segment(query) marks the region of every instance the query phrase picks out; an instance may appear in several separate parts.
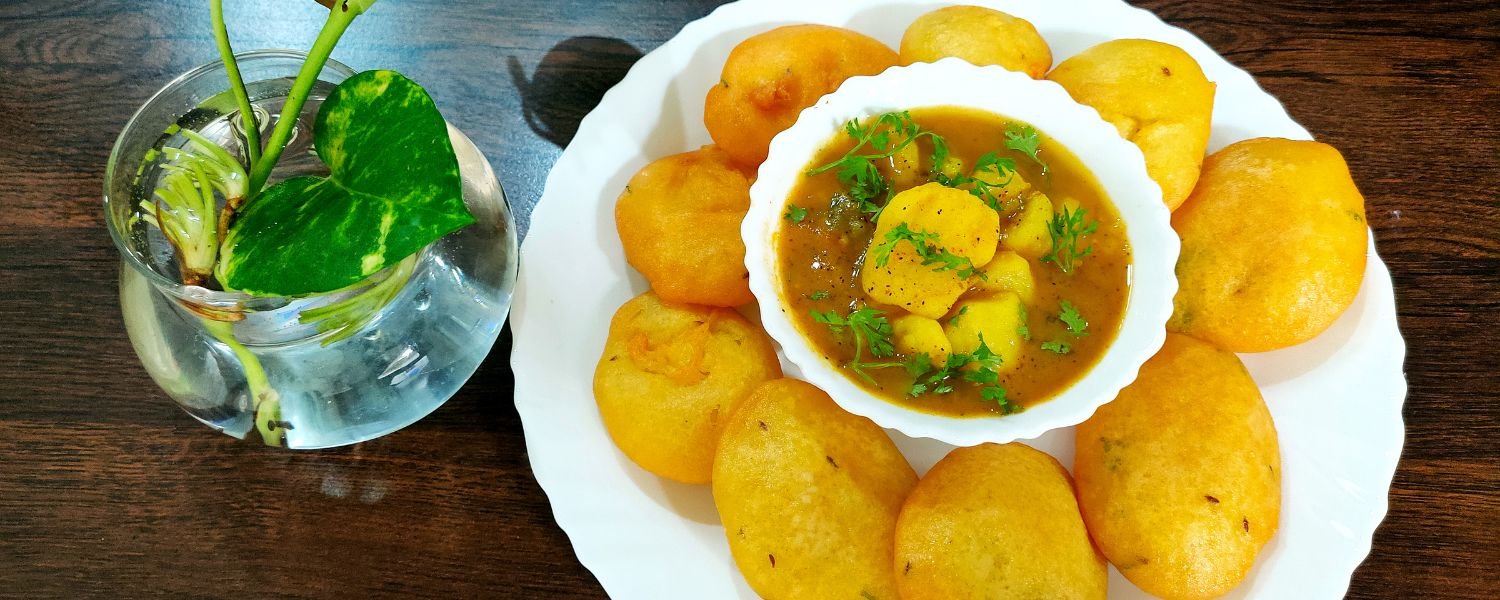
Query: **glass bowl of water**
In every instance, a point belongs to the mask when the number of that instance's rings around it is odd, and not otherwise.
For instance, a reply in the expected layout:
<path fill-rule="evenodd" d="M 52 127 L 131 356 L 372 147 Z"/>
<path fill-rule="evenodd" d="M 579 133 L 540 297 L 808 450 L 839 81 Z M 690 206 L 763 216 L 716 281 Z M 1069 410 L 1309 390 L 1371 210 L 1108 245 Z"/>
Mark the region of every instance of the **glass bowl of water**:
<path fill-rule="evenodd" d="M 459 129 L 447 127 L 463 181 L 463 201 L 477 222 L 438 239 L 411 258 L 339 291 L 303 297 L 258 296 L 182 283 L 173 245 L 141 215 L 164 173 L 164 150 L 188 145 L 180 130 L 192 130 L 242 160 L 244 154 L 242 122 L 221 61 L 191 69 L 161 89 L 136 112 L 115 143 L 106 169 L 104 199 L 107 225 L 121 258 L 120 302 L 128 335 L 141 362 L 157 385 L 190 415 L 213 428 L 242 439 L 259 435 L 265 442 L 301 450 L 353 444 L 391 433 L 426 416 L 455 394 L 481 364 L 500 333 L 510 306 L 518 257 L 515 225 L 502 189 L 486 158 Z M 303 175 L 327 175 L 328 169 L 314 154 L 312 128 L 323 99 L 354 71 L 330 59 L 299 115 L 278 114 L 306 55 L 295 51 L 255 51 L 236 56 L 264 138 L 279 118 L 297 118 L 294 134 L 269 183 Z"/>

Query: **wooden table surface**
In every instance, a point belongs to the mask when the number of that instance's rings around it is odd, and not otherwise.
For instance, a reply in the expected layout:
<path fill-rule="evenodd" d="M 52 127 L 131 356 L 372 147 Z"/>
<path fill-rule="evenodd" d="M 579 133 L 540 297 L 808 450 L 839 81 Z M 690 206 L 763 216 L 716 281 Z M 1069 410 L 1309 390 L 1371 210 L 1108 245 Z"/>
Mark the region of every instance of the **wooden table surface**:
<path fill-rule="evenodd" d="M 521 426 L 513 406 L 508 333 L 469 385 L 430 418 L 386 438 L 345 449 L 299 453 L 271 450 L 213 433 L 176 409 L 148 379 L 127 341 L 118 308 L 116 254 L 101 218 L 102 171 L 113 139 L 136 107 L 173 76 L 215 57 L 202 0 L 10 0 L 0 4 L 0 597 L 601 597 L 603 590 L 575 558 L 529 468 Z M 1243 2 L 1153 0 L 1141 3 L 1251 72 L 1316 136 L 1342 149 L 1364 194 L 1380 252 L 1392 271 L 1407 352 L 1406 450 L 1390 494 L 1391 509 L 1349 591 L 1354 598 L 1494 598 L 1500 595 L 1500 381 L 1495 374 L 1500 322 L 1500 118 L 1500 10 L 1493 1 Z M 540 0 L 386 0 L 354 26 L 334 56 L 356 68 L 394 68 L 426 84 L 443 110 L 492 160 L 524 225 L 541 193 L 545 175 L 582 117 L 635 60 L 714 7 L 712 1 Z M 229 2 L 237 48 L 307 47 L 323 18 L 311 1 Z"/>

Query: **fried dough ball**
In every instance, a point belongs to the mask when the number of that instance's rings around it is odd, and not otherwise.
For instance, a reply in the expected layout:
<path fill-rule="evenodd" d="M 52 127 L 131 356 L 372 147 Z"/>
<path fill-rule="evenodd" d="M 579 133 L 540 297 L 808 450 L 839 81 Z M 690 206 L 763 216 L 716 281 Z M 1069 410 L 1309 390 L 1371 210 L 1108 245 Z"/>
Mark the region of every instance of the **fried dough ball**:
<path fill-rule="evenodd" d="M 1183 50 L 1171 45 L 1149 40 L 1123 39 L 1102 43 L 1064 61 L 1047 76 L 1062 85 L 1076 101 L 1094 108 L 1126 138 L 1136 144 L 1144 155 L 1148 173 L 1161 187 L 1165 204 L 1174 211 L 1191 192 L 1197 180 L 1209 137 L 1215 85 L 1206 78 L 1197 62 Z"/>
<path fill-rule="evenodd" d="M 732 50 L 723 68 L 720 83 L 709 90 L 706 100 L 704 122 L 712 139 L 742 166 L 756 167 L 766 158 L 771 138 L 794 123 L 799 113 L 824 95 L 834 91 L 847 78 L 859 75 L 874 75 L 897 63 L 897 54 L 874 38 L 845 29 L 822 25 L 793 25 L 778 28 L 746 39 Z"/>
<path fill-rule="evenodd" d="M 744 258 L 745 250 L 739 227 L 749 206 L 750 179 L 729 161 L 727 154 L 712 145 L 653 161 L 632 177 L 616 203 L 615 220 L 628 262 L 645 276 L 655 291 L 666 301 L 728 307 L 746 304 L 752 300 Z"/>
<path fill-rule="evenodd" d="M 731 309 L 667 303 L 650 291 L 625 303 L 613 317 L 602 356 L 595 371 L 593 388 L 604 424 L 620 450 L 643 469 L 672 480 L 693 484 L 708 482 L 720 432 L 734 409 L 761 383 L 781 376 L 778 358 L 770 339 L 757 327 Z"/>
<path fill-rule="evenodd" d="M 898 520 L 895 545 L 895 570 L 902 600 L 982 600 L 994 598 L 1102 599 L 1106 597 L 1107 573 L 1105 563 L 1091 541 L 1079 511 L 1069 475 L 1053 457 L 1017 442 L 1003 445 L 987 444 L 953 450 L 926 474 L 906 500 Z"/>
<path fill-rule="evenodd" d="M 998 65 L 1007 69 L 1024 73 L 1033 78 L 1043 78 L 1052 63 L 1052 55 L 1047 43 L 1030 22 L 1006 13 L 983 7 L 958 5 L 937 9 L 918 18 L 907 29 L 900 44 L 900 59 L 903 66 L 921 62 L 933 62 L 946 57 L 957 57 L 976 65 Z"/>
<path fill-rule="evenodd" d="M 1251 568 L 1259 551 L 1279 528 L 1281 466 L 1276 430 L 1258 388 L 1235 354 L 1186 336 L 1169 334 L 1161 351 L 1143 365 L 1136 380 L 1076 430 L 1074 473 L 1083 517 L 1100 550 L 1128 579 L 1153 596 L 1178 599 L 1219 597 L 1236 587 Z"/>
<path fill-rule="evenodd" d="M 713 467 L 712 491 L 736 564 L 754 591 L 767 600 L 849 598 L 897 599 L 893 557 L 893 534 L 902 502 L 918 480 L 914 472 L 886 433 L 870 420 L 843 411 L 824 392 L 802 381 L 781 378 L 757 388 L 726 424 Z"/>
<path fill-rule="evenodd" d="M 1176 271 L 1180 286 L 1169 329 L 1193 335 L 1235 352 L 1258 352 L 1278 349 L 1310 340 L 1328 328 L 1355 300 L 1365 272 L 1368 234 L 1362 198 L 1339 151 L 1319 142 L 1262 138 L 1235 143 L 1208 157 L 1197 189 L 1171 220 L 1183 243 Z"/>

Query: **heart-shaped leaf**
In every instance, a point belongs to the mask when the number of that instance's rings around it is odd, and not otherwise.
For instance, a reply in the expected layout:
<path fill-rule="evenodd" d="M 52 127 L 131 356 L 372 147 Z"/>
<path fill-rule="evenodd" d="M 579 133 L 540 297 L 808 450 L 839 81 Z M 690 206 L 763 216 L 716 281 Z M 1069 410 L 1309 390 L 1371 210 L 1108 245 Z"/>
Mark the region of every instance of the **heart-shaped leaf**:
<path fill-rule="evenodd" d="M 328 177 L 294 177 L 264 190 L 242 211 L 225 237 L 216 276 L 227 288 L 263 295 L 300 295 L 331 291 L 353 284 L 408 256 L 445 234 L 475 222 L 463 203 L 461 179 L 445 121 L 424 89 L 397 72 L 377 70 L 359 73 L 340 84 L 323 103 L 315 121 L 314 142 L 319 158 L 331 169 Z"/>

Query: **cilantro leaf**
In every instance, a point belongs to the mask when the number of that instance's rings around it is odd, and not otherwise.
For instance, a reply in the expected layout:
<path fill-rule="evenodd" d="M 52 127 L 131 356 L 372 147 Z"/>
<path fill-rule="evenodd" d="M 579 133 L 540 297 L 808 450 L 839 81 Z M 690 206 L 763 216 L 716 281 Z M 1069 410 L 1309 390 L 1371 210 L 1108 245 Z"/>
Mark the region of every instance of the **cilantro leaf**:
<path fill-rule="evenodd" d="M 808 298 L 815 301 L 819 301 L 827 299 L 830 297 L 830 292 L 823 290 L 815 291 L 808 295 Z"/>
<path fill-rule="evenodd" d="M 952 381 L 956 377 L 981 387 L 981 395 L 986 394 L 985 389 L 998 388 L 1001 358 L 990 349 L 981 336 L 979 346 L 971 353 L 951 353 L 940 369 L 931 370 L 930 358 L 926 361 L 920 374 L 913 368 L 909 368 L 909 373 L 913 373 L 914 381 L 908 392 L 910 396 L 915 397 L 928 393 L 945 394 L 953 391 Z"/>
<path fill-rule="evenodd" d="M 877 167 L 878 161 L 889 159 L 921 138 L 930 138 L 936 150 L 940 149 L 943 157 L 947 156 L 948 150 L 941 137 L 920 127 L 907 111 L 883 113 L 865 124 L 853 119 L 845 123 L 844 132 L 856 142 L 841 158 L 807 171 L 806 176 L 814 176 L 833 170 L 841 185 L 847 189 L 851 198 L 859 202 L 863 210 L 874 220 L 895 191 Z"/>
<path fill-rule="evenodd" d="M 911 230 L 905 222 L 898 224 L 887 232 L 883 241 L 873 246 L 871 251 L 877 267 L 883 268 L 888 264 L 890 255 L 898 243 L 902 241 L 909 241 L 918 251 L 919 255 L 923 255 L 925 250 L 937 241 L 937 234 Z"/>
<path fill-rule="evenodd" d="M 926 353 L 918 353 L 909 357 L 905 364 L 906 369 L 908 374 L 915 379 L 925 374 L 932 369 L 931 357 Z"/>
<path fill-rule="evenodd" d="M 1065 205 L 1060 212 L 1056 213 L 1048 224 L 1048 231 L 1052 244 L 1049 252 L 1040 259 L 1043 262 L 1053 262 L 1065 273 L 1071 273 L 1081 259 L 1091 254 L 1093 249 L 1091 245 L 1079 251 L 1079 238 L 1092 234 L 1097 230 L 1098 221 L 1085 221 L 1084 216 L 1087 211 L 1081 207 L 1073 212 Z"/>
<path fill-rule="evenodd" d="M 1038 132 L 1030 126 L 1012 123 L 1007 126 L 1005 133 L 1005 144 L 1007 148 L 1026 155 L 1041 166 L 1044 176 L 1049 172 L 1049 166 L 1040 158 L 1039 153 L 1041 142 Z"/>
<path fill-rule="evenodd" d="M 937 265 L 933 270 L 938 272 L 957 271 L 957 275 L 963 280 L 978 275 L 982 280 L 986 276 L 966 257 L 954 254 L 938 245 L 939 237 L 937 233 L 911 230 L 905 222 L 898 224 L 887 232 L 883 241 L 872 246 L 870 252 L 876 267 L 884 267 L 888 264 L 891 253 L 898 244 L 903 241 L 909 242 L 915 248 L 923 266 Z"/>
<path fill-rule="evenodd" d="M 1067 342 L 1051 341 L 1041 342 L 1041 348 L 1044 350 L 1056 353 L 1056 354 L 1065 355 L 1071 352 L 1071 347 Z"/>
<path fill-rule="evenodd" d="M 996 211 L 1005 211 L 1003 198 L 993 190 L 1006 188 L 1016 174 L 1016 165 L 1012 159 L 1000 157 L 996 152 L 989 152 L 979 158 L 968 175 L 958 174 L 952 176 L 936 171 L 932 174 L 932 180 L 948 187 L 964 189 L 984 202 Z M 941 164 L 934 153 L 934 168 Z M 981 179 L 980 175 L 990 175 Z"/>
<path fill-rule="evenodd" d="M 826 325 L 833 334 L 842 335 L 847 331 L 851 334 L 855 349 L 855 357 L 846 365 L 857 374 L 872 384 L 878 383 L 864 369 L 870 369 L 906 366 L 900 362 L 871 363 L 864 360 L 865 351 L 875 358 L 886 358 L 895 354 L 892 339 L 893 331 L 888 319 L 882 311 L 869 307 L 863 307 L 852 311 L 846 316 L 839 314 L 835 311 L 823 311 L 811 310 L 810 313 L 815 322 Z"/>
<path fill-rule="evenodd" d="M 800 223 L 805 220 L 808 214 L 808 210 L 793 204 L 788 206 L 786 213 L 784 215 L 784 219 L 793 223 Z"/>
<path fill-rule="evenodd" d="M 998 404 L 1003 414 L 1012 414 L 1020 411 L 1021 407 L 1009 401 L 1007 396 L 1007 392 L 1004 387 L 996 385 L 987 387 L 981 389 L 981 399 Z"/>
<path fill-rule="evenodd" d="M 810 313 L 816 323 L 828 325 L 831 332 L 837 334 L 843 333 L 846 326 L 846 322 L 843 317 L 834 311 L 821 312 L 816 310 L 811 310 Z"/>
<path fill-rule="evenodd" d="M 876 357 L 888 357 L 894 355 L 894 350 L 891 338 L 893 334 L 892 326 L 882 312 L 874 308 L 864 307 L 850 313 L 847 321 L 857 338 L 863 338 L 870 349 L 872 355 Z"/>
<path fill-rule="evenodd" d="M 1077 337 L 1082 337 L 1087 335 L 1086 330 L 1088 323 L 1074 305 L 1065 299 L 1060 301 L 1061 312 L 1058 317 L 1065 325 L 1070 333 Z"/>
<path fill-rule="evenodd" d="M 1027 322 L 1028 320 L 1028 314 L 1025 305 L 1018 305 L 1019 315 L 1019 323 L 1017 329 L 1017 334 L 1024 340 L 1030 341 L 1031 335 Z"/>
<path fill-rule="evenodd" d="M 982 335 L 979 335 L 979 345 L 971 355 L 971 362 L 976 363 L 979 370 L 986 371 L 997 372 L 1002 362 L 1001 357 L 993 352 L 987 345 Z"/>

